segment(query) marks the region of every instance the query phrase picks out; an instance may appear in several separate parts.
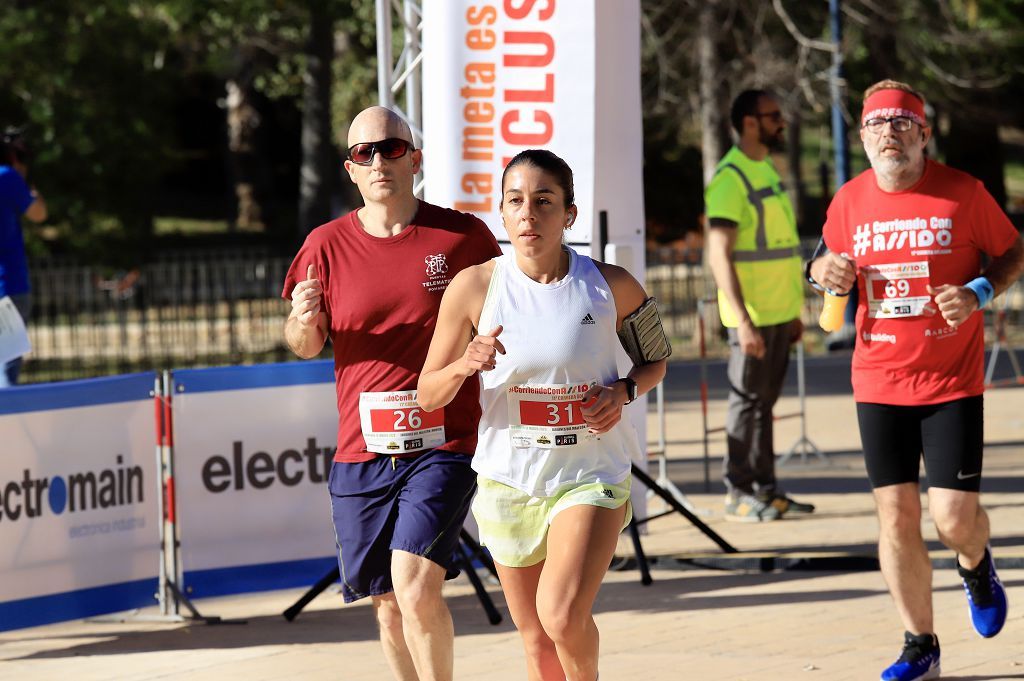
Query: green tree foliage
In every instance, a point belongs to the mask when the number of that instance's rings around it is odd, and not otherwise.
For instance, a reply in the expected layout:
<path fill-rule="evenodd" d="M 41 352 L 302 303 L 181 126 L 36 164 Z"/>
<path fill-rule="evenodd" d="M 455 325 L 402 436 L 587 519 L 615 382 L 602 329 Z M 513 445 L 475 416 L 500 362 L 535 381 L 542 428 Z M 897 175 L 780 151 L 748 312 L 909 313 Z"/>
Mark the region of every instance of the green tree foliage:
<path fill-rule="evenodd" d="M 722 68 L 716 79 L 725 95 L 716 106 L 723 107 L 743 88 L 762 87 L 777 92 L 791 116 L 799 115 L 806 131 L 821 130 L 821 158 L 828 158 L 832 150 L 827 149 L 831 53 L 828 3 L 790 0 L 642 0 L 644 125 L 648 167 L 647 206 L 666 212 L 647 216 L 665 225 L 676 219 L 676 231 L 696 228 L 694 222 L 680 222 L 676 216 L 692 216 L 701 197 L 680 182 L 695 173 L 685 150 L 701 147 L 701 107 L 709 105 L 699 97 L 698 39 L 700 10 L 713 3 L 716 16 L 711 37 Z M 846 117 L 852 128 L 851 142 L 854 146 L 863 89 L 882 78 L 902 79 L 921 90 L 936 110 L 938 150 L 945 160 L 982 178 L 996 197 L 1001 199 L 1002 161 L 997 125 L 1024 126 L 1024 0 L 907 0 L 899 4 L 872 0 L 842 0 L 844 39 L 842 47 L 847 77 Z M 673 195 L 671 202 L 654 198 L 664 192 Z M 670 226 L 662 238 L 674 236 Z"/>
<path fill-rule="evenodd" d="M 47 197 L 53 222 L 62 228 L 61 241 L 86 249 L 91 233 L 115 232 L 132 241 L 144 239 L 151 229 L 151 200 L 162 168 L 168 161 L 167 136 L 167 104 L 172 80 L 163 67 L 170 37 L 167 27 L 143 2 L 96 3 L 88 0 L 7 3 L 0 19 L 0 122 L 25 126 L 35 157 L 30 169 L 32 180 Z"/>
<path fill-rule="evenodd" d="M 0 15 L 0 125 L 24 125 L 35 154 L 31 177 L 49 201 L 52 225 L 58 227 L 57 247 L 110 260 L 113 254 L 130 258 L 144 251 L 152 232 L 153 212 L 161 176 L 176 166 L 176 122 L 170 118 L 183 83 L 189 77 L 210 77 L 223 81 L 244 76 L 246 84 L 270 100 L 288 99 L 301 108 L 311 11 L 314 4 L 334 18 L 336 54 L 333 99 L 334 145 L 355 112 L 376 100 L 374 0 L 111 0 L 100 3 L 82 0 L 14 1 Z"/>

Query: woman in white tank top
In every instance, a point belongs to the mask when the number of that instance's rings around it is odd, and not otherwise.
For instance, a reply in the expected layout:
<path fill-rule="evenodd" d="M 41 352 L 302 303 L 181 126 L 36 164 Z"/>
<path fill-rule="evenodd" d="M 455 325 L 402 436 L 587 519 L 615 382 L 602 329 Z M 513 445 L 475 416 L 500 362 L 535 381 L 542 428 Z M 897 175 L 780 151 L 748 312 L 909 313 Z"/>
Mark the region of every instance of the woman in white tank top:
<path fill-rule="evenodd" d="M 563 233 L 576 220 L 571 171 L 562 159 L 544 150 L 526 150 L 511 160 L 502 178 L 501 216 L 514 252 L 459 272 L 445 291 L 430 349 L 418 382 L 418 401 L 426 411 L 448 405 L 465 380 L 481 380 L 482 417 L 473 468 L 478 472 L 480 488 L 473 508 L 482 539 L 494 558 L 509 608 L 523 639 L 529 680 L 593 681 L 597 676 L 599 635 L 590 611 L 629 513 L 630 459 L 640 446 L 631 423 L 622 417 L 622 407 L 660 382 L 665 373 L 665 360 L 633 367 L 626 378 L 619 378 L 616 364 L 617 328 L 648 299 L 642 286 L 623 268 L 596 262 L 563 245 Z"/>

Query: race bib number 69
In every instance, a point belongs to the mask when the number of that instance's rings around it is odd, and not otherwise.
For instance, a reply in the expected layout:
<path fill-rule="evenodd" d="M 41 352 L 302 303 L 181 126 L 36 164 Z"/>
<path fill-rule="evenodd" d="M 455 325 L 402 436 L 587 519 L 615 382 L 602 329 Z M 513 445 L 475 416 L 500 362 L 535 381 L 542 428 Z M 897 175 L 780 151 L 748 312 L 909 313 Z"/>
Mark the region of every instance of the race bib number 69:
<path fill-rule="evenodd" d="M 931 299 L 927 289 L 929 282 L 929 265 L 927 261 L 920 262 L 884 264 L 863 267 L 868 300 L 868 315 L 873 318 L 898 318 L 920 316 Z"/>
<path fill-rule="evenodd" d="M 366 445 L 367 451 L 393 455 L 431 449 L 435 448 L 445 443 L 444 426 L 444 411 L 439 409 L 432 412 L 426 412 L 416 404 L 416 391 L 398 391 L 394 392 L 365 392 L 360 394 L 359 408 L 361 428 Z"/>

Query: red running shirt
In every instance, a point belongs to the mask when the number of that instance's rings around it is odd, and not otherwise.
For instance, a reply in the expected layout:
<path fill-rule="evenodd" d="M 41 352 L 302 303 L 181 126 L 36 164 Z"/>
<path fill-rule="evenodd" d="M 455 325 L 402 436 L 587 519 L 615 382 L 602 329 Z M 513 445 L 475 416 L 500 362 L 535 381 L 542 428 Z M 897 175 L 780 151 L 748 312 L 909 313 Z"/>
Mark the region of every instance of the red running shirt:
<path fill-rule="evenodd" d="M 888 193 L 879 188 L 871 168 L 844 185 L 831 203 L 823 233 L 828 250 L 854 258 L 858 268 L 859 303 L 856 317 L 857 343 L 852 362 L 852 382 L 856 401 L 898 405 L 929 405 L 982 394 L 984 353 L 983 314 L 976 313 L 955 330 L 947 325 L 929 297 L 926 286 L 963 285 L 980 275 L 980 253 L 998 256 L 1006 252 L 1018 237 L 1018 232 L 978 179 L 929 159 L 920 182 L 904 192 Z"/>
<path fill-rule="evenodd" d="M 336 462 L 369 461 L 378 455 L 367 451 L 360 426 L 359 393 L 414 390 L 426 356 L 444 290 L 457 272 L 501 254 L 495 239 L 483 222 L 471 215 L 421 202 L 412 223 L 396 236 L 381 239 L 365 232 L 355 211 L 312 231 L 289 268 L 281 296 L 290 301 L 293 288 L 306 278 L 307 265 L 314 264 L 324 289 L 324 307 L 328 317 L 328 331 L 333 347 L 339 421 Z M 467 381 L 444 411 L 445 443 L 440 449 L 472 455 L 476 447 L 479 416 L 479 381 L 474 377 Z"/>

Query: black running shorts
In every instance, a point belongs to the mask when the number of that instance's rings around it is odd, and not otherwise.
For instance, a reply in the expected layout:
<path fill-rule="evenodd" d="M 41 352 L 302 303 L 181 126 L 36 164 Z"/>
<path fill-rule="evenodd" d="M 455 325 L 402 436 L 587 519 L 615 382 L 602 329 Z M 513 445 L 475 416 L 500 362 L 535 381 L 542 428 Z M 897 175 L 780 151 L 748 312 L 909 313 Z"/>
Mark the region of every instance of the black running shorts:
<path fill-rule="evenodd" d="M 873 488 L 918 481 L 922 453 L 929 486 L 973 492 L 979 492 L 983 457 L 983 396 L 979 395 L 938 404 L 919 406 L 902 406 L 871 403 L 857 403 L 858 419 L 868 475 Z"/>

